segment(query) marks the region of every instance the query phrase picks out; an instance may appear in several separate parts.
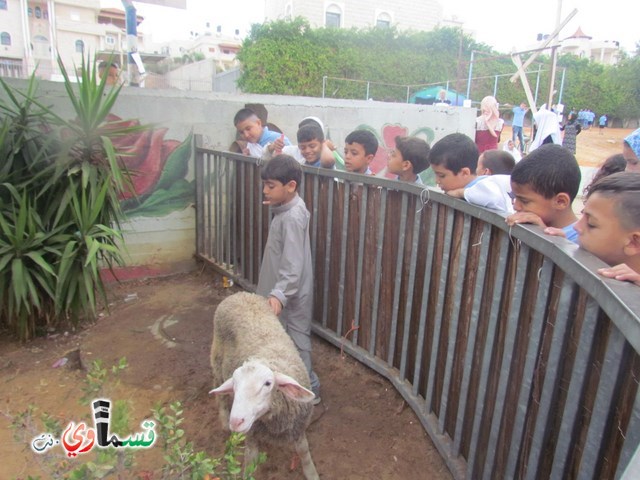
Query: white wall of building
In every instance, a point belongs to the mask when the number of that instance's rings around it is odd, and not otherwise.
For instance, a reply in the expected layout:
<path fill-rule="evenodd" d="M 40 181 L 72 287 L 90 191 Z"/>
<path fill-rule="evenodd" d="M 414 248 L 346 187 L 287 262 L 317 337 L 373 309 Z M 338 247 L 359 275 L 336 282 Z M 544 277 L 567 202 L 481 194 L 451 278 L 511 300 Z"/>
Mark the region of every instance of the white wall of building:
<path fill-rule="evenodd" d="M 398 1 L 386 0 L 381 0 L 374 2 L 367 0 L 323 0 L 319 1 L 305 0 L 266 0 L 266 20 L 274 20 L 301 16 L 308 19 L 310 24 L 315 27 L 325 27 L 325 15 L 327 11 L 341 12 L 341 28 L 365 28 L 375 26 L 378 19 L 387 19 L 400 30 L 428 31 L 433 29 L 442 21 L 443 13 L 442 5 L 436 0 L 402 0 Z"/>

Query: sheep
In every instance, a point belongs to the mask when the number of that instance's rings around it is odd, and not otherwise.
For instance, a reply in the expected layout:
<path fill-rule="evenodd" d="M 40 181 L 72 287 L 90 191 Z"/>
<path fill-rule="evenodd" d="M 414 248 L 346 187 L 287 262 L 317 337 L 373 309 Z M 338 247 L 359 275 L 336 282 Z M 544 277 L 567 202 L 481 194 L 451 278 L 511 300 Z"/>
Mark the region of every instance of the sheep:
<path fill-rule="evenodd" d="M 263 297 L 241 291 L 225 299 L 218 306 L 214 315 L 211 360 L 214 385 L 220 385 L 209 392 L 219 395 L 233 394 L 233 402 L 229 411 L 230 400 L 229 396 L 218 397 L 219 417 L 225 429 L 246 434 L 245 467 L 255 461 L 258 455 L 258 446 L 273 444 L 292 444 L 301 460 L 304 475 L 307 480 L 318 480 L 319 476 L 311 457 L 305 432 L 311 417 L 314 395 L 310 388 L 309 376 L 294 344 Z"/>

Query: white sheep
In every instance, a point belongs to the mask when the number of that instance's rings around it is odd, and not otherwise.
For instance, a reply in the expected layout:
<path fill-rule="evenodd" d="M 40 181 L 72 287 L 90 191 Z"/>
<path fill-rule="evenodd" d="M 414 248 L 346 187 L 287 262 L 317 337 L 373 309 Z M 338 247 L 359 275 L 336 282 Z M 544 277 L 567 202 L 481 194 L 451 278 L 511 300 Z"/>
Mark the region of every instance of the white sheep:
<path fill-rule="evenodd" d="M 214 385 L 220 385 L 209 392 L 217 394 L 233 394 L 233 402 L 229 411 L 230 400 L 228 396 L 218 397 L 219 416 L 224 428 L 246 434 L 245 467 L 257 459 L 259 446 L 271 444 L 292 444 L 301 460 L 304 475 L 307 480 L 320 479 L 311 457 L 305 432 L 310 420 L 314 395 L 310 388 L 309 376 L 293 342 L 269 307 L 265 298 L 249 293 L 241 292 L 224 299 L 217 308 L 214 317 L 211 357 Z"/>

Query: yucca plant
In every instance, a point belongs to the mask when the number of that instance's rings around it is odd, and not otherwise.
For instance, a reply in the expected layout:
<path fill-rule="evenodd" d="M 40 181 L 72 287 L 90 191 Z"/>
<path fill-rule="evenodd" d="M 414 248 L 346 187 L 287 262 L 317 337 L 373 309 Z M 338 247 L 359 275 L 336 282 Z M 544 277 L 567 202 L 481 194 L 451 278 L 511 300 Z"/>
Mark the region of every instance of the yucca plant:
<path fill-rule="evenodd" d="M 95 312 L 97 295 L 105 296 L 99 269 L 123 263 L 118 246 L 123 243 L 119 225 L 122 218 L 118 197 L 131 189 L 128 173 L 121 163 L 111 140 L 148 128 L 121 121 L 109 114 L 121 87 L 111 88 L 97 74 L 97 61 L 83 60 L 75 83 L 71 81 L 64 65 L 58 60 L 68 98 L 74 110 L 74 119 L 64 119 L 37 98 L 37 81 L 35 75 L 31 77 L 24 92 L 14 89 L 0 79 L 5 99 L 0 102 L 0 321 L 22 339 L 28 339 L 41 328 L 53 325 L 62 320 L 75 322 Z"/>

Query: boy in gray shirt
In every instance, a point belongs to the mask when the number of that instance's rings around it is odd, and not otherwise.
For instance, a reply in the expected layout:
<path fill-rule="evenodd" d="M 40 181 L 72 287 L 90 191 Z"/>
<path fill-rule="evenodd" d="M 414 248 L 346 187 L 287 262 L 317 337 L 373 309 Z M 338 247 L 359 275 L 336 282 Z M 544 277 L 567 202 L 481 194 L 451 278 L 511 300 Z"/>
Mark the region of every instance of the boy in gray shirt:
<path fill-rule="evenodd" d="M 256 293 L 265 297 L 274 313 L 279 316 L 281 322 L 297 348 L 310 376 L 312 390 L 316 396 L 314 404 L 320 403 L 320 382 L 312 368 L 311 357 L 311 320 L 313 304 L 313 277 L 309 230 L 310 214 L 297 191 L 302 179 L 302 171 L 299 163 L 291 156 L 282 154 L 276 156 L 264 165 L 261 172 L 264 199 L 263 204 L 270 205 L 273 214 L 259 275 Z"/>

